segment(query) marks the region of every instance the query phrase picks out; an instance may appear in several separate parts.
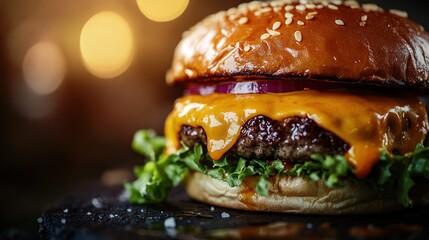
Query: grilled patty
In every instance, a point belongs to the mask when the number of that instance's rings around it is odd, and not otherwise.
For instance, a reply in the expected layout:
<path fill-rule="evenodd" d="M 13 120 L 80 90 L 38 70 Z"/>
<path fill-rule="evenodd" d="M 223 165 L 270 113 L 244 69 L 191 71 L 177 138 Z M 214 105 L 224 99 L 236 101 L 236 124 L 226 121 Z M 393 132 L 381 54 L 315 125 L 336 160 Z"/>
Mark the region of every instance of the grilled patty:
<path fill-rule="evenodd" d="M 350 147 L 348 144 L 334 134 L 318 126 L 314 121 L 309 118 L 293 117 L 287 118 L 282 121 L 276 121 L 264 116 L 256 116 L 246 122 L 242 129 L 237 142 L 225 155 L 233 155 L 238 157 L 264 159 L 270 160 L 277 159 L 286 160 L 292 162 L 300 162 L 308 160 L 310 156 L 315 153 L 320 153 L 332 155 L 338 154 L 343 155 Z M 206 146 L 207 137 L 203 128 L 184 125 L 181 129 L 179 136 L 185 145 L 192 147 L 199 144 L 200 145 Z"/>

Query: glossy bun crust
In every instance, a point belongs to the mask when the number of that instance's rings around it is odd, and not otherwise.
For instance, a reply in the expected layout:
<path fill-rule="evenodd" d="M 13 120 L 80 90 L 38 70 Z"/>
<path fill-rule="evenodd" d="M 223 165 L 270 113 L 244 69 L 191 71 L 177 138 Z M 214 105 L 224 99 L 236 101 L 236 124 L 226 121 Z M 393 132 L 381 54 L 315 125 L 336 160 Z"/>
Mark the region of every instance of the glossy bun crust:
<path fill-rule="evenodd" d="M 193 172 L 187 177 L 186 188 L 189 196 L 200 201 L 218 206 L 243 210 L 308 214 L 321 214 L 328 215 L 351 214 L 370 214 L 394 211 L 403 208 L 396 199 L 393 193 L 389 195 L 374 191 L 364 185 L 359 185 L 349 182 L 343 188 L 327 188 L 322 181 L 315 182 L 306 178 L 291 176 L 282 176 L 270 177 L 268 180 L 269 188 L 267 196 L 260 196 L 254 190 L 257 183 L 258 179 L 254 177 L 249 177 L 243 180 L 243 184 L 239 187 L 232 188 L 225 182 L 211 178 L 209 175 Z M 417 185 L 414 192 L 412 192 L 415 206 L 429 204 L 429 192 L 427 192 L 427 182 Z"/>
<path fill-rule="evenodd" d="M 403 86 L 425 89 L 429 88 L 429 35 L 422 27 L 406 17 L 406 13 L 395 10 L 382 9 L 374 4 L 359 4 L 353 1 L 338 2 L 333 0 L 328 6 L 327 1 L 306 1 L 310 4 L 300 4 L 296 1 L 247 2 L 235 8 L 209 16 L 186 32 L 176 49 L 171 69 L 167 73 L 167 83 L 232 81 L 249 79 L 278 79 L 305 78 L 327 81 L 346 82 L 376 85 Z M 292 21 L 288 26 L 286 12 L 293 14 Z"/>

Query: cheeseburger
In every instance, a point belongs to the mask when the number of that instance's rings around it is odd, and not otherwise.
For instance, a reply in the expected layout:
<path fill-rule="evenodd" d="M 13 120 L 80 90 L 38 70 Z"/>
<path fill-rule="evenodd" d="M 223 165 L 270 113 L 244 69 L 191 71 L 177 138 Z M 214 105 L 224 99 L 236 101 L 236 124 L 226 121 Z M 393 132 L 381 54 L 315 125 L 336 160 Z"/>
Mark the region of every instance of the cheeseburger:
<path fill-rule="evenodd" d="M 409 19 L 404 11 L 383 9 L 375 4 L 360 4 L 355 1 L 280 0 L 263 2 L 253 1 L 209 16 L 186 32 L 176 49 L 171 68 L 167 74 L 167 83 L 185 86 L 184 96 L 177 100 L 165 123 L 165 138 L 158 136 L 152 131 L 138 131 L 133 142 L 134 149 L 148 158 L 146 164 L 135 169 L 138 178 L 135 182 L 126 184 L 132 203 L 152 203 L 166 200 L 170 189 L 183 183 L 191 198 L 214 205 L 246 210 L 318 214 L 362 214 L 384 212 L 429 203 L 429 170 L 428 119 L 425 105 L 421 97 L 429 90 L 429 35 L 421 26 Z"/>

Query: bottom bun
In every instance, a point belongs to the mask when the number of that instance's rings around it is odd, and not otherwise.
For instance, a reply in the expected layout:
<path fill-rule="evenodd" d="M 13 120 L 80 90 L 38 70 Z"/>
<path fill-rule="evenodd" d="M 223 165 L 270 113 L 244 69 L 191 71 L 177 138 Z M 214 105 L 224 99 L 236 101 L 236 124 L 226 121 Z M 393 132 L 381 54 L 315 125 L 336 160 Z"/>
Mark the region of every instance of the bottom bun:
<path fill-rule="evenodd" d="M 258 177 L 249 177 L 243 180 L 243 184 L 238 187 L 231 187 L 225 182 L 210 177 L 210 176 L 196 172 L 193 172 L 188 175 L 186 182 L 186 188 L 189 196 L 197 200 L 218 206 L 243 210 L 277 212 L 297 213 L 304 214 L 324 214 L 328 215 L 351 214 L 368 214 L 386 212 L 397 210 L 403 208 L 398 202 L 393 194 L 388 195 L 377 192 L 366 186 L 349 182 L 342 188 L 327 188 L 322 181 L 312 181 L 307 178 L 292 176 L 275 176 L 268 179 L 269 188 L 267 196 L 258 195 L 254 190 L 258 180 Z M 426 191 L 414 201 L 415 205 L 429 204 L 429 193 Z"/>

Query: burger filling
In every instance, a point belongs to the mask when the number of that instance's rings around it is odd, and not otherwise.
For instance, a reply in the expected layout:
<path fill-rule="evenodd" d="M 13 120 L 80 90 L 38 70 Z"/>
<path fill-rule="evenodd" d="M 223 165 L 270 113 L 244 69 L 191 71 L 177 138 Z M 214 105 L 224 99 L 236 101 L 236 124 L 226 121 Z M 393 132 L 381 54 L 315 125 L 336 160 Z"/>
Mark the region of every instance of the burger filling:
<path fill-rule="evenodd" d="M 334 134 L 318 126 L 314 121 L 307 117 L 303 118 L 299 117 L 290 117 L 280 121 L 273 120 L 264 116 L 256 116 L 247 121 L 242 128 L 238 140 L 231 149 L 225 154 L 250 159 L 260 159 L 267 160 L 280 159 L 286 163 L 292 164 L 310 160 L 310 156 L 317 153 L 322 153 L 328 155 L 343 155 L 349 150 L 350 146 Z M 182 143 L 191 148 L 201 144 L 206 151 L 207 140 L 206 133 L 202 127 L 194 127 L 187 125 L 181 127 L 180 138 Z"/>
<path fill-rule="evenodd" d="M 316 181 L 322 181 L 328 187 L 342 187 L 346 181 L 367 185 L 378 191 L 389 193 L 394 192 L 399 202 L 405 206 L 411 206 L 410 190 L 418 179 L 429 179 L 429 150 L 427 137 L 428 123 L 425 106 L 421 100 L 412 96 L 382 95 L 363 91 L 353 92 L 347 90 L 321 91 L 308 90 L 287 93 L 265 94 L 231 94 L 189 95 L 177 100 L 174 109 L 166 121 L 166 138 L 157 136 L 153 131 L 140 131 L 136 133 L 133 142 L 133 148 L 147 158 L 146 165 L 134 168 L 138 180 L 126 185 L 133 203 L 149 203 L 167 200 L 169 190 L 182 182 L 190 171 L 200 172 L 227 183 L 232 187 L 240 186 L 245 178 L 251 176 L 260 177 L 254 188 L 259 195 L 267 195 L 269 191 L 267 179 L 275 175 L 287 175 L 304 177 Z"/>

